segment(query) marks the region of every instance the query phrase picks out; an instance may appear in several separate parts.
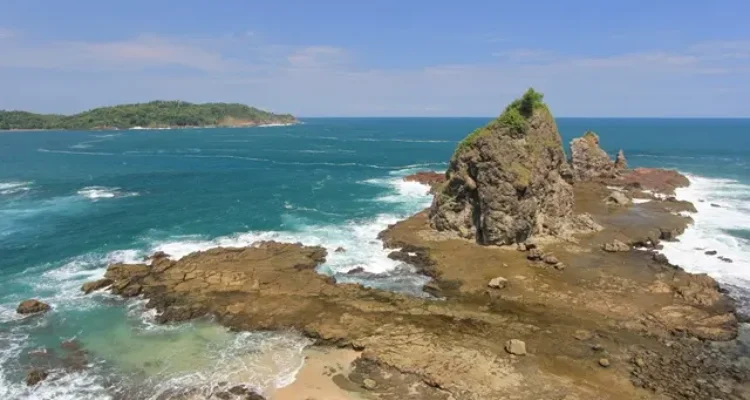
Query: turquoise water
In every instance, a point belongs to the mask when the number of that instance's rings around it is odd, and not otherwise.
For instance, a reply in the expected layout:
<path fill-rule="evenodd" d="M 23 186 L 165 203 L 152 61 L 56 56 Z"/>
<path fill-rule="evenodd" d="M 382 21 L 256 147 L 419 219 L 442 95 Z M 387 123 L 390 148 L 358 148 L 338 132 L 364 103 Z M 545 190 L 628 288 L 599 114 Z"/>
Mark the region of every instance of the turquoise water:
<path fill-rule="evenodd" d="M 443 170 L 458 140 L 489 119 L 473 118 L 383 118 L 379 119 L 311 119 L 298 126 L 240 129 L 137 130 L 110 132 L 13 132 L 0 134 L 0 348 L 0 398 L 101 398 L 137 388 L 137 398 L 147 398 L 190 381 L 208 390 L 217 383 L 216 371 L 236 371 L 239 362 L 247 371 L 235 379 L 265 389 L 284 384 L 301 364 L 299 351 L 307 342 L 294 335 L 238 335 L 204 322 L 172 327 L 157 327 L 139 301 L 126 302 L 102 293 L 84 297 L 78 290 L 82 282 L 100 277 L 109 262 L 136 261 L 158 249 L 177 257 L 209 247 L 246 245 L 263 238 L 325 245 L 331 253 L 321 273 L 340 274 L 359 266 L 376 275 L 338 277 L 374 286 L 416 294 L 424 280 L 389 258 L 375 236 L 388 225 L 428 205 L 431 199 L 420 184 L 402 182 L 401 176 L 421 170 Z M 699 209 L 694 226 L 677 242 L 664 249 L 669 259 L 691 270 L 708 272 L 735 288 L 750 286 L 750 120 L 672 119 L 560 119 L 558 123 L 565 142 L 591 128 L 599 133 L 606 151 L 624 150 L 631 166 L 673 167 L 690 175 L 693 185 L 678 194 L 695 202 Z M 28 350 L 40 347 L 59 348 L 60 340 L 76 337 L 89 352 L 91 367 L 31 390 L 19 384 L 28 365 Z M 14 311 L 19 300 L 38 296 L 52 305 L 55 310 L 42 317 L 19 318 Z M 707 256 L 695 248 L 712 248 L 735 261 L 730 265 Z M 347 253 L 331 252 L 341 245 Z"/>

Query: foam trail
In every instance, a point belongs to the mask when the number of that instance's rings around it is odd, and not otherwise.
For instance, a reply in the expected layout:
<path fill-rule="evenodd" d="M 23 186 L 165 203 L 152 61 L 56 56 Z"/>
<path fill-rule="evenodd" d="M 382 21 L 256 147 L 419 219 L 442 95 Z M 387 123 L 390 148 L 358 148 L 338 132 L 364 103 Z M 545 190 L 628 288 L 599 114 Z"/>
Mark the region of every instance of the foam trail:
<path fill-rule="evenodd" d="M 33 182 L 28 182 L 12 181 L 10 182 L 0 182 L 0 195 L 9 195 L 29 191 Z"/>
<path fill-rule="evenodd" d="M 128 197 L 137 196 L 140 194 L 136 192 L 124 192 L 120 190 L 122 189 L 116 187 L 112 188 L 99 186 L 89 186 L 77 191 L 77 194 L 92 200 L 106 199 L 120 197 Z"/>

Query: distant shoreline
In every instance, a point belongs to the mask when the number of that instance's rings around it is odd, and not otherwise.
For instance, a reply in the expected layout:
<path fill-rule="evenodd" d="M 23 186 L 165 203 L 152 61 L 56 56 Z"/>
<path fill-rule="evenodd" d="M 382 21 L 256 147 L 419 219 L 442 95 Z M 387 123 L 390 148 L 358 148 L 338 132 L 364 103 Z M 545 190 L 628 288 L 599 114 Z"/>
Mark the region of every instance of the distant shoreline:
<path fill-rule="evenodd" d="M 143 127 L 137 126 L 129 128 L 101 128 L 61 129 L 47 129 L 33 128 L 25 129 L 21 128 L 7 129 L 0 129 L 0 134 L 4 133 L 23 132 L 48 132 L 52 131 L 75 132 L 100 132 L 123 131 L 129 131 L 133 130 L 138 131 L 161 130 L 199 129 L 209 129 L 222 128 L 229 129 L 252 128 L 280 127 L 291 126 L 302 124 L 301 120 L 287 123 L 269 123 L 255 124 L 233 125 L 229 126 L 221 125 L 189 126 L 150 127 Z"/>

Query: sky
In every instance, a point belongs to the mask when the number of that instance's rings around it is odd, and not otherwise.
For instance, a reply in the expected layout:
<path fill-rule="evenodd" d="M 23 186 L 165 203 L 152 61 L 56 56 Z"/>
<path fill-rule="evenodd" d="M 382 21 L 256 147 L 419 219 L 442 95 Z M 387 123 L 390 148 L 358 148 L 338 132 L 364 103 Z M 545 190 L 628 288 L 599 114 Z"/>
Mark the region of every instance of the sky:
<path fill-rule="evenodd" d="M 277 112 L 289 112 L 299 116 L 486 116 L 498 115 L 505 105 L 529 87 L 542 91 L 555 116 L 626 117 L 750 117 L 750 1 L 746 0 L 596 0 L 475 1 L 415 0 L 294 0 L 170 0 L 0 0 L 0 109 L 19 109 L 50 113 L 73 113 L 100 106 L 160 99 L 199 102 L 238 102 Z"/>

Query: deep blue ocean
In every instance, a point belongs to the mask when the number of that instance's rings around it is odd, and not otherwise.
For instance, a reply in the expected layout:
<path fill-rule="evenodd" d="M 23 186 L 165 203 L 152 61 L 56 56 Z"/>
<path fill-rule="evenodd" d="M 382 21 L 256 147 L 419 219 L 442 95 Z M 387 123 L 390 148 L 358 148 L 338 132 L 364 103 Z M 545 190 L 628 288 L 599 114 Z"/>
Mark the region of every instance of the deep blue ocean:
<path fill-rule="evenodd" d="M 407 272 L 408 268 L 388 258 L 376 236 L 386 226 L 429 205 L 431 199 L 422 185 L 402 182 L 403 175 L 423 170 L 444 170 L 457 142 L 490 118 L 345 118 L 304 120 L 303 125 L 240 129 L 139 130 L 82 132 L 0 132 L 0 398 L 97 399 L 127 394 L 146 399 L 189 384 L 209 390 L 217 381 L 248 382 L 267 393 L 291 380 L 303 361 L 300 351 L 308 342 L 294 334 L 231 333 L 209 323 L 198 322 L 176 326 L 158 326 L 139 300 L 124 301 L 104 293 L 85 296 L 78 290 L 83 282 L 101 277 L 109 262 L 139 262 L 144 256 L 161 249 L 174 257 L 217 246 L 240 246 L 264 239 L 320 244 L 329 248 L 329 259 L 319 272 L 334 275 L 360 266 L 379 275 L 362 283 L 412 293 L 425 281 Z M 750 287 L 750 119 L 564 119 L 557 123 L 565 143 L 589 129 L 599 133 L 603 147 L 612 154 L 622 148 L 631 166 L 675 168 L 689 175 L 692 187 L 680 190 L 677 196 L 696 202 L 695 223 L 680 240 L 664 249 L 670 260 L 691 271 L 707 272 L 733 287 Z M 29 389 L 22 382 L 33 348 L 52 348 L 61 355 L 60 341 L 74 337 L 88 351 L 89 369 L 67 374 L 56 374 L 43 385 Z M 50 303 L 54 309 L 45 315 L 22 318 L 14 313 L 18 302 L 31 296 Z M 695 249 L 714 249 L 735 262 L 728 265 Z M 347 253 L 332 252 L 341 245 Z"/>

